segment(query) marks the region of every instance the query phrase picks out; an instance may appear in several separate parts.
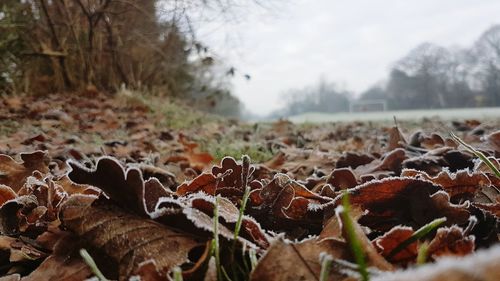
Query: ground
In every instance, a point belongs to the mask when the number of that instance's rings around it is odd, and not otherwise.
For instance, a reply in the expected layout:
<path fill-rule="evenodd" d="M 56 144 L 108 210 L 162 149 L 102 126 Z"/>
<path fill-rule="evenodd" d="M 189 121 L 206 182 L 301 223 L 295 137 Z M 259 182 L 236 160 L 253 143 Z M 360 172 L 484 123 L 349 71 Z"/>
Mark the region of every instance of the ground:
<path fill-rule="evenodd" d="M 25 280 L 54 280 L 74 276 L 74 280 L 82 280 L 93 275 L 122 280 L 138 275 L 144 280 L 162 280 L 178 272 L 177 280 L 300 280 L 360 280 L 389 278 L 388 272 L 429 264 L 429 275 L 418 280 L 431 280 L 444 267 L 432 267 L 444 257 L 464 256 L 464 274 L 497 281 L 498 273 L 482 269 L 499 265 L 494 257 L 490 263 L 473 259 L 489 247 L 488 255 L 498 257 L 500 178 L 472 152 L 450 136 L 450 131 L 490 158 L 494 166 L 500 155 L 500 120 L 494 116 L 463 120 L 440 119 L 373 121 L 325 123 L 293 123 L 286 120 L 252 123 L 230 120 L 196 111 L 179 101 L 140 95 L 81 93 L 43 96 L 8 96 L 0 98 L 0 227 L 1 274 Z M 391 276 L 392 280 L 409 280 L 405 277 Z M 454 281 L 453 273 L 445 272 Z"/>

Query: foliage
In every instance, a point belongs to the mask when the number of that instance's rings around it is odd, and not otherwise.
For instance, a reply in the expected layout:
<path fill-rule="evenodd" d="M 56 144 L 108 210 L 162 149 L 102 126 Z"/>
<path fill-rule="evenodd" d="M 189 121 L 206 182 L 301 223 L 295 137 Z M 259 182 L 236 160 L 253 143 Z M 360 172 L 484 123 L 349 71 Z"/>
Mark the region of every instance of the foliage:
<path fill-rule="evenodd" d="M 123 88 L 162 96 L 179 97 L 199 106 L 203 110 L 225 115 L 238 116 L 240 111 L 239 101 L 229 94 L 228 76 L 213 76 L 214 67 L 217 63 L 206 47 L 192 37 L 192 32 L 185 28 L 185 11 L 175 9 L 164 13 L 158 0 L 134 1 L 109 0 L 99 1 L 66 0 L 62 1 L 32 0 L 25 1 L 9 0 L 0 7 L 0 92 L 15 93 L 46 93 L 76 91 L 91 93 L 98 91 L 115 92 Z"/>

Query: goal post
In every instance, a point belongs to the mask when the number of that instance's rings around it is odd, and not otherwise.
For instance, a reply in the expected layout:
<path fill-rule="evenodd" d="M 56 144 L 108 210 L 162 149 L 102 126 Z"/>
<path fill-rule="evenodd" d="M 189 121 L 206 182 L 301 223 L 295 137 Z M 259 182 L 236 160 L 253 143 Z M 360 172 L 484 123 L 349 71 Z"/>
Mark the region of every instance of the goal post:
<path fill-rule="evenodd" d="M 351 101 L 349 105 L 349 111 L 352 112 L 370 112 L 383 111 L 387 111 L 387 101 L 384 99 L 371 99 L 369 100 L 361 100 Z"/>

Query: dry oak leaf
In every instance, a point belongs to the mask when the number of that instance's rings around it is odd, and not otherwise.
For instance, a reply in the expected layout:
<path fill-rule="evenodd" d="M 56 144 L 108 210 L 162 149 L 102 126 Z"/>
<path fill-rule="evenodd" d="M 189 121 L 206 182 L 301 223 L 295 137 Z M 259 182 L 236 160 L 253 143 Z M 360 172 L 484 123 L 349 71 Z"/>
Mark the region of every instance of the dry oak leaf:
<path fill-rule="evenodd" d="M 397 148 L 388 152 L 380 159 L 375 160 L 365 165 L 358 166 L 353 172 L 361 178 L 366 175 L 377 174 L 386 174 L 390 176 L 392 175 L 399 174 L 402 168 L 402 164 L 408 157 L 405 150 L 401 148 Z"/>
<path fill-rule="evenodd" d="M 235 188 L 240 190 L 244 190 L 242 181 L 243 181 L 243 164 L 238 164 L 236 160 L 232 157 L 224 157 L 221 161 L 220 166 L 213 166 L 212 171 L 213 176 L 225 175 L 229 170 L 233 170 L 226 176 L 222 177 L 219 183 L 218 188 Z M 251 177 L 255 169 L 254 167 L 250 167 L 246 175 L 248 179 Z"/>
<path fill-rule="evenodd" d="M 368 164 L 375 160 L 376 159 L 372 156 L 367 154 L 361 154 L 354 152 L 344 152 L 341 156 L 337 161 L 336 164 L 336 168 L 350 168 L 354 169 L 360 166 Z"/>
<path fill-rule="evenodd" d="M 280 173 L 275 175 L 274 179 L 261 189 L 254 189 L 250 195 L 250 206 L 249 213 L 265 226 L 275 228 L 297 228 L 297 226 L 304 225 L 310 228 L 318 228 L 318 232 L 320 231 L 322 220 L 323 205 L 333 200 L 330 198 L 321 196 L 312 192 L 305 187 L 286 175 Z M 293 220 L 294 224 L 289 223 Z"/>
<path fill-rule="evenodd" d="M 26 195 L 24 196 L 20 196 L 6 202 L 1 206 L 0 211 L 0 234 L 5 235 L 19 235 L 20 231 L 20 225 L 21 221 L 32 221 L 26 218 L 32 211 L 38 207 L 37 197 L 33 195 Z"/>
<path fill-rule="evenodd" d="M 207 194 L 211 195 L 215 195 L 217 181 L 217 177 L 210 173 L 203 173 L 198 176 L 192 180 L 182 183 L 177 189 L 176 193 L 181 196 L 184 196 L 190 194 L 196 193 L 201 191 Z"/>
<path fill-rule="evenodd" d="M 498 219 L 500 219 L 500 203 L 492 204 L 476 203 L 472 203 L 472 205 L 484 211 L 488 212 L 492 214 Z"/>
<path fill-rule="evenodd" d="M 17 194 L 9 187 L 5 185 L 0 184 L 0 206 L 2 206 L 5 202 L 15 198 L 17 197 Z"/>
<path fill-rule="evenodd" d="M 500 130 L 498 130 L 486 136 L 486 139 L 492 148 L 498 153 L 500 153 Z"/>
<path fill-rule="evenodd" d="M 18 239 L 2 235 L 0 235 L 0 250 L 4 250 L 9 251 L 9 262 L 20 262 L 31 261 L 41 259 L 46 257 L 46 253 L 36 248 L 32 245 L 26 243 Z M 14 266 L 13 265 L 8 266 Z"/>
<path fill-rule="evenodd" d="M 215 196 L 209 196 L 203 193 L 198 193 L 185 197 L 181 197 L 177 199 L 165 197 L 160 199 L 156 211 L 152 214 L 152 218 L 156 221 L 176 229 L 180 229 L 187 233 L 196 233 L 198 237 L 204 237 L 207 239 L 213 237 L 213 212 L 215 200 Z M 245 215 L 242 221 L 241 232 L 237 240 L 241 243 L 255 249 L 267 248 L 269 244 L 267 236 L 258 223 L 252 218 Z M 219 201 L 219 235 L 227 241 L 235 240 L 233 230 L 239 214 L 239 210 L 228 199 L 221 197 Z"/>
<path fill-rule="evenodd" d="M 417 229 L 435 219 L 443 216 L 447 217 L 447 225 L 457 224 L 462 225 L 467 223 L 470 215 L 465 206 L 451 204 L 449 201 L 449 195 L 443 191 L 439 186 L 435 185 L 428 181 L 411 178 L 394 177 L 369 182 L 352 189 L 348 190 L 350 201 L 353 206 L 358 205 L 364 210 L 370 211 L 360 219 L 359 223 L 373 229 L 386 232 L 397 225 L 411 226 L 412 228 Z M 336 198 L 334 203 L 325 208 L 325 218 L 329 218 L 334 215 L 335 206 L 341 202 L 342 194 Z"/>
<path fill-rule="evenodd" d="M 118 280 L 126 280 L 138 270 L 141 263 L 150 260 L 154 260 L 160 274 L 164 276 L 170 272 L 173 267 L 189 262 L 188 253 L 197 246 L 203 246 L 205 242 L 198 242 L 191 236 L 171 229 L 154 221 L 125 212 L 111 205 L 109 201 L 102 202 L 96 201 L 94 196 L 78 195 L 73 195 L 62 205 L 61 216 L 64 226 L 75 233 L 93 247 L 102 251 L 118 264 Z"/>
<path fill-rule="evenodd" d="M 7 275 L 0 277 L 0 281 L 17 281 L 21 280 L 21 275 L 17 273 L 13 274 Z"/>
<path fill-rule="evenodd" d="M 388 258 L 391 252 L 403 242 L 412 236 L 414 233 L 413 229 L 409 227 L 396 226 L 382 236 L 379 237 L 372 241 L 373 245 L 377 248 L 382 256 Z M 417 256 L 418 252 L 418 242 L 414 241 L 391 258 L 391 262 L 395 263 L 399 263 L 406 264 L 410 262 L 414 261 Z"/>
<path fill-rule="evenodd" d="M 177 189 L 176 194 L 182 196 L 203 192 L 209 195 L 216 195 L 218 194 L 229 199 L 236 204 L 238 204 L 242 197 L 245 189 L 243 186 L 243 177 L 246 176 L 248 180 L 247 183 L 251 190 L 262 188 L 261 182 L 249 179 L 256 168 L 250 166 L 243 176 L 243 168 L 242 164 L 238 164 L 234 158 L 230 157 L 226 157 L 222 159 L 220 166 L 213 166 L 211 173 L 203 173 L 192 180 L 181 184 Z"/>
<path fill-rule="evenodd" d="M 450 281 L 464 281 L 469 280 L 492 281 L 496 281 L 500 280 L 500 270 L 497 269 L 500 267 L 500 246 L 497 245 L 486 250 L 476 252 L 474 255 L 470 255 L 463 257 L 448 257 L 440 259 L 435 263 L 423 265 L 416 268 L 386 273 L 374 277 L 371 281 L 439 281 L 443 280 Z"/>
<path fill-rule="evenodd" d="M 409 145 L 419 148 L 432 149 L 438 148 L 446 145 L 445 141 L 440 135 L 435 133 L 431 133 L 430 135 L 425 134 L 421 131 L 417 131 L 412 134 L 410 138 Z"/>
<path fill-rule="evenodd" d="M 359 183 L 352 169 L 348 168 L 338 168 L 334 170 L 331 173 L 328 177 L 326 181 L 329 184 L 337 190 L 343 190 L 353 188 L 359 184 Z"/>
<path fill-rule="evenodd" d="M 71 233 L 57 229 L 51 229 L 38 237 L 36 241 L 45 248 L 52 250 L 52 254 L 48 257 L 33 271 L 27 276 L 23 277 L 22 281 L 52 280 L 59 281 L 77 281 L 86 280 L 93 275 L 92 271 L 79 255 L 78 251 L 81 246 L 80 241 Z"/>
<path fill-rule="evenodd" d="M 255 281 L 263 280 L 272 281 L 303 280 L 319 280 L 321 268 L 320 254 L 327 254 L 335 258 L 342 259 L 349 257 L 349 248 L 345 242 L 333 239 L 318 241 L 315 239 L 306 240 L 296 243 L 285 241 L 278 237 L 271 245 L 266 253 L 259 261 L 257 265 L 251 273 L 250 280 Z M 344 280 L 347 276 L 336 270 L 331 270 L 327 280 Z"/>
<path fill-rule="evenodd" d="M 387 152 L 393 151 L 394 150 L 398 148 L 403 148 L 407 143 L 403 134 L 399 128 L 398 126 L 393 126 L 393 127 L 389 129 L 389 138 L 387 148 Z"/>
<path fill-rule="evenodd" d="M 462 229 L 454 225 L 455 226 L 439 228 L 433 240 L 429 243 L 428 252 L 429 256 L 435 259 L 442 256 L 465 256 L 469 254 L 473 253 L 475 246 L 475 237 L 472 235 L 467 236 Z"/>
<path fill-rule="evenodd" d="M 195 152 L 199 144 L 192 142 L 188 141 L 183 134 L 179 134 L 179 141 L 184 147 L 185 152 L 185 156 L 188 161 L 192 167 L 196 169 L 201 170 L 210 164 L 211 164 L 214 159 L 209 153 L 203 152 Z"/>
<path fill-rule="evenodd" d="M 266 248 L 269 247 L 269 239 L 257 221 L 250 216 L 244 215 L 242 218 L 241 232 L 239 238 L 243 238 L 247 239 L 246 244 L 249 241 L 256 244 L 262 248 Z M 234 229 L 235 225 L 238 220 L 239 214 L 239 210 L 232 202 L 223 197 L 219 199 L 218 209 L 220 218 L 225 222 L 223 224 L 229 229 Z M 212 217 L 215 204 L 215 199 L 213 196 L 209 196 L 199 193 L 185 199 L 181 197 L 181 200 L 191 207 L 201 211 Z"/>
<path fill-rule="evenodd" d="M 152 177 L 144 182 L 141 170 L 136 167 L 130 167 L 126 170 L 115 158 L 109 157 L 103 157 L 97 160 L 95 169 L 89 169 L 74 161 L 67 161 L 72 170 L 68 174 L 69 179 L 76 183 L 90 185 L 97 187 L 102 190 L 111 198 L 121 205 L 124 209 L 130 209 L 140 215 L 149 216 L 154 210 L 160 197 L 172 197 L 172 192 L 163 187 L 161 183 L 156 178 Z"/>
<path fill-rule="evenodd" d="M 28 177 L 24 186 L 18 191 L 18 195 L 33 195 L 36 197 L 38 206 L 46 208 L 43 214 L 45 222 L 51 222 L 57 220 L 58 216 L 59 208 L 63 201 L 67 198 L 68 194 L 64 190 L 62 187 L 56 184 L 49 178 L 43 180 L 39 180 L 34 177 Z"/>
<path fill-rule="evenodd" d="M 447 171 L 441 171 L 440 173 L 433 177 L 422 171 L 407 169 L 402 172 L 401 176 L 406 177 L 404 176 L 427 180 L 432 182 L 437 185 L 441 186 L 450 196 L 450 201 L 454 203 L 459 203 L 466 200 L 473 201 L 477 201 L 485 203 L 489 203 L 496 202 L 496 196 L 492 195 L 494 198 L 489 198 L 491 193 L 497 193 L 497 197 L 500 193 L 493 187 L 491 187 L 491 182 L 487 176 L 487 175 L 481 172 L 475 172 L 471 173 L 467 170 L 461 170 L 454 173 L 450 173 Z"/>
<path fill-rule="evenodd" d="M 0 154 L 0 184 L 6 185 L 12 188 L 16 192 L 23 186 L 25 182 L 27 177 L 31 176 L 34 171 L 38 171 L 42 173 L 47 173 L 48 169 L 47 165 L 48 163 L 47 158 L 47 154 L 42 151 L 36 151 L 31 153 L 21 153 L 20 156 L 22 162 L 20 163 L 14 160 L 14 159 L 7 155 Z"/>

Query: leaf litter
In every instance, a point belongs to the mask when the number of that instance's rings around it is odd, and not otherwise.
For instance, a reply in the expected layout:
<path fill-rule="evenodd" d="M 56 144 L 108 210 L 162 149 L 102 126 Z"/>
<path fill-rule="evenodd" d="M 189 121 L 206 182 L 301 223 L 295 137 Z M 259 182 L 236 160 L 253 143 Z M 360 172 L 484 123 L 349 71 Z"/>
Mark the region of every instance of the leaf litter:
<path fill-rule="evenodd" d="M 498 280 L 499 256 L 500 180 L 491 168 L 500 159 L 498 122 L 468 122 L 468 129 L 460 132 L 459 138 L 490 160 L 487 166 L 466 147 L 448 136 L 454 125 L 439 120 L 394 126 L 359 122 L 302 126 L 283 121 L 250 125 L 219 120 L 208 127 L 194 123 L 179 130 L 167 128 L 161 111 L 147 104 L 138 105 L 99 95 L 92 102 L 84 98 L 57 95 L 48 97 L 23 97 L 14 106 L 1 97 L 0 119 L 15 120 L 21 124 L 18 130 L 10 130 L 0 137 L 0 266 L 1 280 L 86 280 L 95 277 L 96 269 L 108 280 L 336 280 L 438 280 L 444 276 L 449 280 Z M 271 155 L 267 159 L 239 160 L 242 155 L 230 155 L 219 160 L 209 153 L 217 143 L 226 144 L 228 139 L 259 150 L 260 155 Z M 90 255 L 85 259 L 80 255 L 82 251 Z"/>

